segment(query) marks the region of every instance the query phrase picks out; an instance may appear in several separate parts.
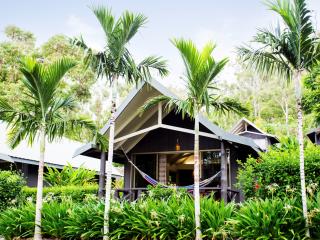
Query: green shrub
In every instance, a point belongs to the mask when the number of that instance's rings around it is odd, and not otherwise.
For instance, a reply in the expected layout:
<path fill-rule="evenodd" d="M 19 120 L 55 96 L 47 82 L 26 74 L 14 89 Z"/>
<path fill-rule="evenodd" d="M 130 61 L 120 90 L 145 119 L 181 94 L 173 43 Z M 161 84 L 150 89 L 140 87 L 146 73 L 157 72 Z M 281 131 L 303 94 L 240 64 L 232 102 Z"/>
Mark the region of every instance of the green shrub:
<path fill-rule="evenodd" d="M 65 232 L 64 237 L 67 239 L 81 239 L 85 240 L 90 239 L 101 239 L 103 235 L 102 233 L 104 214 L 104 204 L 101 202 L 93 201 L 89 201 L 82 204 L 79 203 L 74 205 L 73 208 L 70 212 L 69 217 L 65 222 Z"/>
<path fill-rule="evenodd" d="M 275 196 L 291 196 L 300 194 L 300 185 L 299 162 L 299 153 L 298 149 L 272 149 L 265 153 L 261 153 L 261 155 L 258 159 L 250 158 L 244 163 L 241 163 L 243 167 L 239 170 L 238 177 L 238 182 L 239 186 L 242 190 L 247 198 L 254 197 L 265 198 Z M 305 150 L 305 164 L 306 182 L 308 186 L 313 183 L 320 184 L 320 147 L 312 146 L 308 146 Z"/>
<path fill-rule="evenodd" d="M 14 205 L 18 202 L 20 201 L 21 193 L 21 191 L 24 185 L 25 185 L 25 181 L 23 177 L 22 177 L 20 173 L 13 171 L 0 171 L 0 210 L 1 210 L 9 206 L 13 206 Z"/>
<path fill-rule="evenodd" d="M 168 188 L 164 187 L 160 184 L 159 184 L 155 186 L 149 185 L 148 185 L 147 189 L 149 190 L 145 193 L 145 197 L 147 197 L 156 200 L 163 200 L 167 199 L 171 197 L 177 197 L 188 196 L 188 193 L 186 189 L 184 188 L 174 188 L 176 187 Z"/>
<path fill-rule="evenodd" d="M 300 208 L 301 203 L 293 198 L 282 199 L 278 198 L 262 200 L 252 199 L 238 207 L 233 204 L 226 204 L 215 201 L 211 198 L 201 198 L 201 225 L 204 239 L 224 240 L 229 239 L 303 239 L 305 233 L 302 212 Z M 146 197 L 135 202 L 119 202 L 112 199 L 110 214 L 110 239 L 183 239 L 190 240 L 195 238 L 194 211 L 194 203 L 192 198 L 184 196 L 177 196 L 159 200 Z M 75 202 L 67 198 L 56 199 L 44 201 L 42 216 L 42 230 L 44 238 L 73 239 L 101 239 L 102 235 L 104 208 L 104 203 L 96 198 L 87 198 L 82 202 Z M 34 214 L 35 210 L 34 203 L 30 202 L 17 208 L 9 208 L 0 213 L 0 232 L 7 239 L 12 239 L 16 237 L 32 237 L 34 229 Z M 320 208 L 320 194 L 313 199 L 310 199 L 309 206 L 310 212 L 309 216 L 311 233 L 314 239 L 319 239 Z"/>
<path fill-rule="evenodd" d="M 226 239 L 232 235 L 227 227 L 226 222 L 233 217 L 235 210 L 235 204 L 233 203 L 225 204 L 224 202 L 214 201 L 210 199 L 202 199 L 201 204 L 201 226 L 203 230 L 203 234 L 210 237 L 210 239 Z"/>
<path fill-rule="evenodd" d="M 0 214 L 0 231 L 1 235 L 7 240 L 11 240 L 15 237 L 32 237 L 33 235 L 35 224 L 34 226 L 35 216 L 35 207 L 33 203 L 28 203 L 25 205 L 21 206 L 18 208 L 8 208 Z"/>
<path fill-rule="evenodd" d="M 66 222 L 69 218 L 70 211 L 74 208 L 75 204 L 69 199 L 64 199 L 61 201 L 50 201 L 49 203 L 45 203 L 43 206 L 42 215 L 42 231 L 44 236 L 52 238 L 63 238 L 66 234 L 66 230 L 65 228 Z"/>
<path fill-rule="evenodd" d="M 68 197 L 72 199 L 73 201 L 80 202 L 84 200 L 88 195 L 96 195 L 98 191 L 98 185 L 88 185 L 84 186 L 65 186 L 45 187 L 43 190 L 43 195 L 45 199 L 50 198 L 56 198 L 58 199 Z M 37 189 L 35 188 L 28 187 L 24 187 L 22 190 L 24 198 L 27 199 L 31 198 L 29 199 L 35 200 Z"/>
<path fill-rule="evenodd" d="M 73 168 L 69 163 L 68 165 L 64 166 L 62 170 L 60 172 L 58 169 L 54 168 L 48 167 L 48 172 L 44 174 L 44 178 L 47 183 L 51 186 L 66 186 L 70 185 L 75 186 L 81 186 L 94 183 L 95 181 L 95 175 L 96 175 L 95 171 L 89 170 L 81 166 L 77 169 Z"/>
<path fill-rule="evenodd" d="M 301 209 L 298 206 L 296 200 L 292 199 L 284 199 L 286 200 L 275 198 L 277 199 L 254 200 L 250 200 L 244 203 L 229 222 L 233 237 L 243 239 L 259 239 L 263 240 L 274 239 L 301 239 L 305 232 L 304 227 L 304 221 Z"/>

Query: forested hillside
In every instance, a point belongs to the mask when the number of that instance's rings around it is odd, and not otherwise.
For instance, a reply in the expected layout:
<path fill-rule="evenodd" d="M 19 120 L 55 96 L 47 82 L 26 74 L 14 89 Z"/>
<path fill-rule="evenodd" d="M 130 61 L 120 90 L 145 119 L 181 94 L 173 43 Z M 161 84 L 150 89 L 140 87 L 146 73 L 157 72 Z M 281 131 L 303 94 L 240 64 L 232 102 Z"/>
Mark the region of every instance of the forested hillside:
<path fill-rule="evenodd" d="M 0 43 L 0 95 L 3 96 L 11 102 L 15 102 L 20 97 L 21 87 L 21 74 L 18 69 L 19 63 L 19 59 L 24 55 L 32 55 L 44 62 L 51 62 L 63 56 L 71 58 L 77 62 L 77 66 L 69 72 L 64 82 L 63 91 L 61 94 L 71 94 L 75 96 L 79 104 L 79 108 L 73 114 L 87 115 L 95 120 L 100 127 L 105 123 L 109 115 L 108 107 L 109 88 L 103 80 L 97 80 L 91 69 L 86 67 L 83 62 L 84 52 L 79 48 L 73 46 L 69 37 L 62 35 L 57 35 L 53 36 L 40 46 L 36 46 L 36 36 L 32 33 L 15 26 L 9 26 L 4 29 L 6 40 Z M 259 75 L 239 64 L 234 81 L 225 80 L 219 83 L 220 88 L 225 94 L 236 99 L 250 110 L 250 114 L 246 117 L 264 130 L 277 136 L 296 135 L 296 120 L 294 90 L 293 83 L 281 81 L 273 77 Z M 304 132 L 316 126 L 320 119 L 320 82 L 319 78 L 315 81 L 308 81 L 308 76 L 305 76 L 304 93 L 304 107 L 305 111 L 304 120 Z M 209 117 L 213 121 L 228 131 L 241 117 L 231 114 L 225 116 L 220 116 L 212 112 Z M 119 90 L 120 98 L 123 99 L 132 87 L 123 84 L 119 84 Z M 319 76 L 320 69 L 316 69 L 313 76 Z"/>

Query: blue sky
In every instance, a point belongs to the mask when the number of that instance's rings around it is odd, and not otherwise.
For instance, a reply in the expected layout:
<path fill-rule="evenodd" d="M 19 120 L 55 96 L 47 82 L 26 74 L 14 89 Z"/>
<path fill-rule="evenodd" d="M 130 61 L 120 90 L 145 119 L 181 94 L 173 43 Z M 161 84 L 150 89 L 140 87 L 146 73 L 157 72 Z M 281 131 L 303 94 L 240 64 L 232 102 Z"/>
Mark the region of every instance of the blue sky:
<path fill-rule="evenodd" d="M 118 16 L 124 9 L 145 14 L 148 18 L 148 23 L 131 43 L 129 47 L 138 60 L 147 55 L 154 54 L 164 56 L 169 62 L 171 74 L 167 81 L 177 79 L 182 72 L 182 65 L 178 53 L 169 40 L 174 37 L 183 37 L 192 39 L 200 46 L 210 39 L 218 45 L 215 54 L 218 58 L 225 57 L 231 57 L 231 62 L 223 75 L 229 82 L 233 77 L 233 63 L 235 47 L 250 40 L 258 27 L 266 27 L 276 23 L 276 17 L 272 12 L 267 10 L 266 6 L 259 0 L 204 0 L 200 1 L 180 0 L 173 1 L 167 0 L 156 1 L 138 0 L 112 0 L 108 1 L 60 0 L 51 1 L 47 0 L 31 0 L 25 1 L 11 0 L 1 2 L 0 15 L 0 40 L 5 40 L 3 32 L 6 25 L 12 24 L 33 32 L 37 38 L 38 45 L 44 42 L 53 35 L 61 33 L 70 36 L 76 36 L 81 33 L 91 46 L 98 48 L 103 46 L 103 34 L 94 16 L 88 7 L 93 5 L 102 4 L 111 7 Z M 316 10 L 312 13 L 319 21 L 320 0 L 308 0 L 309 9 Z"/>

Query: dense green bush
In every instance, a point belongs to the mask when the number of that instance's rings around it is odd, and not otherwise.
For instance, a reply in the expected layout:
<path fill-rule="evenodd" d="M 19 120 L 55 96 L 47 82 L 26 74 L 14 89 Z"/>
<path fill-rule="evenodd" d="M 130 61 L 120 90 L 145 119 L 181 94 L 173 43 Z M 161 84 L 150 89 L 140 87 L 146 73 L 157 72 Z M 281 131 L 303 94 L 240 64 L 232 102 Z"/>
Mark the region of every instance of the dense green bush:
<path fill-rule="evenodd" d="M 17 172 L 13 171 L 0 171 L 0 210 L 5 208 L 9 206 L 15 205 L 16 203 L 20 201 L 21 193 L 21 191 L 24 185 L 25 185 L 25 181 L 21 174 Z"/>
<path fill-rule="evenodd" d="M 81 186 L 94 183 L 95 182 L 95 178 L 96 172 L 92 170 L 87 169 L 82 166 L 81 165 L 78 169 L 74 168 L 69 164 L 65 166 L 64 166 L 62 170 L 61 171 L 55 168 L 48 167 L 48 172 L 44 174 L 44 178 L 47 183 L 51 186 L 67 186 L 71 185 L 76 186 Z"/>
<path fill-rule="evenodd" d="M 43 190 L 43 195 L 45 199 L 56 198 L 63 198 L 68 197 L 72 199 L 74 201 L 82 201 L 89 195 L 96 195 L 98 191 L 98 185 L 94 184 L 95 185 L 77 186 L 63 186 L 45 187 Z M 32 187 L 23 187 L 22 191 L 24 199 L 30 199 L 35 200 L 37 189 Z"/>
<path fill-rule="evenodd" d="M 156 200 L 149 198 L 142 199 L 134 203 L 112 201 L 110 216 L 111 239 L 194 239 L 194 219 L 193 200 L 189 197 L 185 197 L 179 198 L 173 197 L 166 200 Z M 104 204 L 96 199 L 88 199 L 81 203 L 68 200 L 45 202 L 43 208 L 42 230 L 45 237 L 54 237 L 64 239 L 101 239 L 102 235 Z M 28 203 L 18 209 L 10 208 L 0 214 L 0 233 L 7 239 L 11 239 L 14 237 L 32 237 L 34 226 L 34 204 Z M 215 239 L 222 239 L 225 233 L 224 228 L 225 223 L 230 215 L 229 210 L 233 209 L 233 205 L 224 207 L 224 204 L 212 201 L 212 199 L 203 198 L 201 202 L 203 208 L 202 217 L 202 223 L 205 228 L 204 233 L 210 240 L 215 235 Z M 217 214 L 220 217 L 217 219 L 209 213 Z M 210 210 L 205 208 L 210 206 Z"/>
<path fill-rule="evenodd" d="M 233 237 L 237 237 L 243 239 L 261 239 L 265 240 L 272 239 L 302 239 L 305 233 L 304 226 L 304 221 L 301 209 L 299 208 L 296 199 L 286 199 L 285 201 L 276 198 L 274 199 L 267 199 L 263 200 L 259 199 L 255 200 L 250 200 L 244 203 L 236 213 L 234 217 L 229 221 L 230 227 L 233 233 Z"/>
<path fill-rule="evenodd" d="M 238 182 L 239 186 L 242 190 L 247 198 L 254 197 L 258 197 L 263 198 L 275 196 L 287 196 L 300 194 L 300 185 L 299 162 L 299 152 L 297 148 L 293 149 L 290 148 L 286 149 L 272 149 L 265 153 L 262 153 L 258 159 L 250 158 L 244 163 L 241 163 L 243 167 L 239 170 L 238 177 Z M 305 150 L 305 162 L 306 184 L 310 186 L 320 183 L 320 147 L 313 146 L 309 145 Z"/>
<path fill-rule="evenodd" d="M 33 203 L 28 203 L 25 205 L 21 206 L 18 208 L 9 208 L 4 211 L 0 213 L 0 230 L 1 236 L 5 237 L 6 240 L 10 240 L 16 237 L 32 237 L 34 231 L 35 211 L 35 207 Z"/>
<path fill-rule="evenodd" d="M 206 197 L 201 199 L 201 225 L 204 239 L 226 240 L 237 239 L 286 239 L 295 240 L 304 239 L 305 230 L 301 207 L 301 203 L 294 198 L 252 199 L 240 205 L 230 204 L 225 204 Z M 142 198 L 135 202 L 120 202 L 113 200 L 111 204 L 110 219 L 110 239 L 194 239 L 195 234 L 194 217 L 194 204 L 193 199 L 187 196 L 178 195 L 163 199 Z M 43 236 L 47 238 L 70 239 L 80 239 L 85 240 L 102 238 L 104 203 L 96 198 L 87 198 L 82 202 L 75 202 L 68 198 L 58 200 L 49 200 L 44 202 L 42 224 Z M 34 203 L 30 202 L 17 208 L 9 208 L 0 213 L 0 232 L 7 240 L 16 237 L 32 237 L 34 228 Z M 309 217 L 311 234 L 314 239 L 319 239 L 320 231 L 320 193 L 313 198 L 309 198 L 309 206 L 310 212 Z"/>

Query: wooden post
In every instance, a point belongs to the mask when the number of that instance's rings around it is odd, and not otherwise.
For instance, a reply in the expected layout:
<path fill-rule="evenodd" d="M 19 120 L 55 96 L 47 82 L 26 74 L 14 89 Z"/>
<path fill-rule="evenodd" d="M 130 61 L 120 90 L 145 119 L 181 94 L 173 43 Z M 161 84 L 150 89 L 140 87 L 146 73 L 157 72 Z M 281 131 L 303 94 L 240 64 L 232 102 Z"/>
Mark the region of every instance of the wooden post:
<path fill-rule="evenodd" d="M 99 185 L 98 196 L 100 199 L 104 197 L 104 193 L 105 179 L 105 175 L 106 159 L 106 155 L 104 151 L 101 152 L 100 163 L 100 168 L 99 181 Z"/>
<path fill-rule="evenodd" d="M 226 153 L 224 143 L 225 142 L 221 141 L 221 200 L 223 200 L 226 204 L 227 202 L 227 189 L 228 185 L 227 178 L 227 166 Z"/>

